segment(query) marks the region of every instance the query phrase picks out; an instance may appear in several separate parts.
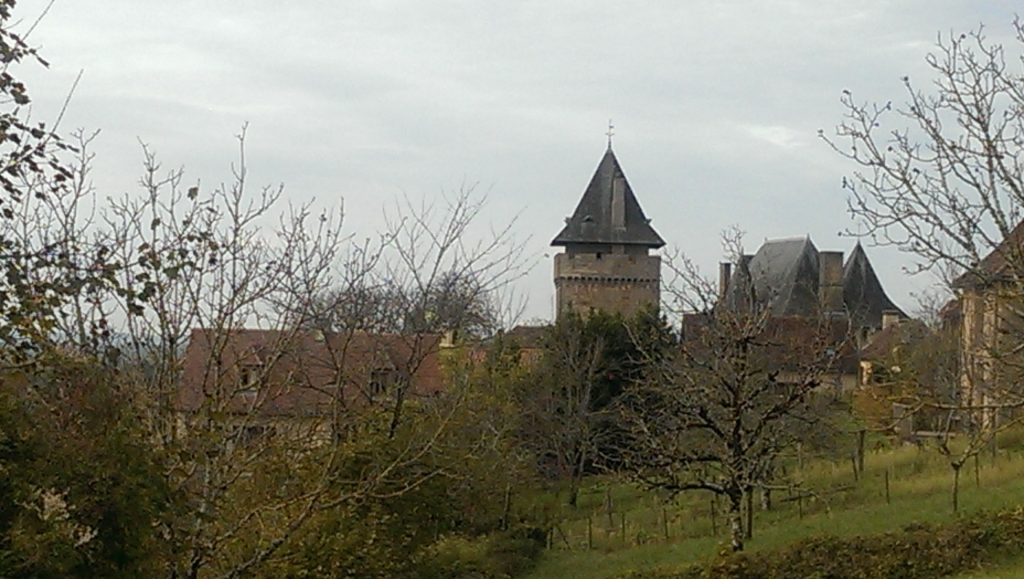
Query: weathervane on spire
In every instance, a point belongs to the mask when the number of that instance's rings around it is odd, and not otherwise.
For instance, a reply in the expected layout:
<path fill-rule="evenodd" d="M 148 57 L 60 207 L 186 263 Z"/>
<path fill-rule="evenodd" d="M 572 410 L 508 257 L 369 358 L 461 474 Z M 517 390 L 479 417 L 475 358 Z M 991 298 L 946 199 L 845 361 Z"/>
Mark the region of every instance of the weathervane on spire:
<path fill-rule="evenodd" d="M 609 119 L 608 124 L 608 129 L 606 133 L 609 151 L 612 147 L 612 138 L 614 135 L 614 126 L 611 119 Z"/>

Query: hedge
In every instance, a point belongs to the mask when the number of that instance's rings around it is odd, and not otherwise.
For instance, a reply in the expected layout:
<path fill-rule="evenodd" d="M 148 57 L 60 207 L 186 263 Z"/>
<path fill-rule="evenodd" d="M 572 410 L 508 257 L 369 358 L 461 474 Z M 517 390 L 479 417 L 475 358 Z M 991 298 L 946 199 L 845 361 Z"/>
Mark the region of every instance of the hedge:
<path fill-rule="evenodd" d="M 823 536 L 806 539 L 779 550 L 750 553 L 722 553 L 705 565 L 696 565 L 682 571 L 636 571 L 622 577 L 631 579 L 928 579 L 950 575 L 977 568 L 993 558 L 1024 550 L 1024 507 L 1008 511 L 978 514 L 954 522 L 942 524 L 914 524 L 897 531 L 878 535 L 845 537 Z"/>

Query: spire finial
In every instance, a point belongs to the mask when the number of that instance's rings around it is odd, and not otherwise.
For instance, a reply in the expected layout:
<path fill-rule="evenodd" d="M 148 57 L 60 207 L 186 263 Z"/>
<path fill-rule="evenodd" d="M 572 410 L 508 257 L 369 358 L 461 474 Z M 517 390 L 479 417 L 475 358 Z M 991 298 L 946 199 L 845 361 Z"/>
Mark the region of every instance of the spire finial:
<path fill-rule="evenodd" d="M 606 133 L 607 138 L 608 148 L 610 151 L 612 147 L 612 138 L 614 135 L 614 126 L 612 120 L 613 119 L 609 119 L 608 124 L 608 129 Z"/>

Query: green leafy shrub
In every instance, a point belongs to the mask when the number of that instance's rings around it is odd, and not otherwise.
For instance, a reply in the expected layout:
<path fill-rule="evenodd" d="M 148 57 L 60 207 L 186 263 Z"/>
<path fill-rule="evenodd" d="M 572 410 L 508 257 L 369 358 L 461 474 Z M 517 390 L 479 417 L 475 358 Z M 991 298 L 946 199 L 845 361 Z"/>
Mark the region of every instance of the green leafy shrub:
<path fill-rule="evenodd" d="M 530 569 L 544 548 L 544 530 L 532 527 L 522 527 L 506 532 L 500 532 L 474 538 L 459 536 L 445 537 L 432 546 L 429 556 L 430 571 L 427 575 L 441 579 L 499 579 L 515 577 Z"/>

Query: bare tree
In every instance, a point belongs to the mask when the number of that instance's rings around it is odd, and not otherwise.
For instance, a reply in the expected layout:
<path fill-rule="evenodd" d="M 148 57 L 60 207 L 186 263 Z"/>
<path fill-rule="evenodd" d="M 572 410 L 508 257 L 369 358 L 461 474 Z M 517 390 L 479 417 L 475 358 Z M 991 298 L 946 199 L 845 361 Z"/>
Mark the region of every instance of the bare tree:
<path fill-rule="evenodd" d="M 417 404 L 412 415 L 404 411 L 423 361 L 439 355 L 440 340 L 435 327 L 411 327 L 404 323 L 418 312 L 389 276 L 398 270 L 381 257 L 395 248 L 397 230 L 384 235 L 380 246 L 354 245 L 341 232 L 341 213 L 313 215 L 309 206 L 277 210 L 281 187 L 248 191 L 243 129 L 231 181 L 209 190 L 186 184 L 182 169 L 164 171 L 154 154 L 145 146 L 142 193 L 109 200 L 97 213 L 85 178 L 90 158 L 83 145 L 78 184 L 60 196 L 24 206 L 14 230 L 29 248 L 58 239 L 67 263 L 61 280 L 72 279 L 80 256 L 101 247 L 111 266 L 108 283 L 69 301 L 54 317 L 53 340 L 62 347 L 104 355 L 121 384 L 131 385 L 145 415 L 144 430 L 162 464 L 170 493 L 181 500 L 180 508 L 168 509 L 160 531 L 168 545 L 167 575 L 172 577 L 239 576 L 267 564 L 318 513 L 374 498 L 396 497 L 446 472 L 446 465 L 431 453 L 451 451 L 449 442 L 438 446 L 461 407 L 467 389 L 455 387 L 429 405 Z M 431 279 L 444 280 L 446 271 L 488 272 L 488 260 L 514 259 L 517 250 L 489 256 L 472 255 L 462 236 L 476 214 L 458 210 Z M 338 323 L 329 337 L 315 331 L 324 304 L 310 299 L 340 286 L 351 288 L 384 288 L 384 295 L 399 297 L 375 303 L 376 313 L 339 309 L 348 319 Z M 376 356 L 387 356 L 395 377 L 373 405 L 354 398 L 374 389 Z M 407 256 L 427 251 L 438 240 L 425 230 L 400 245 Z M 369 443 L 390 446 L 378 461 L 359 463 Z M 282 415 L 278 405 L 289 398 L 300 402 Z M 381 319 L 400 320 L 397 328 L 382 326 Z M 496 274 L 488 279 L 493 288 L 501 285 Z M 467 443 L 458 447 L 471 454 L 477 450 Z M 386 436 L 377 440 L 382 422 Z"/>
<path fill-rule="evenodd" d="M 523 245 L 514 235 L 515 218 L 480 235 L 475 231 L 487 198 L 477 195 L 470 186 L 434 202 L 415 204 L 405 196 L 385 213 L 387 226 L 377 250 L 363 253 L 373 255 L 372 266 L 365 270 L 367 275 L 356 284 L 349 282 L 333 294 L 339 304 L 354 303 L 353 296 L 368 292 L 372 299 L 362 303 L 376 309 L 370 315 L 377 325 L 389 328 L 405 344 L 408 355 L 394 361 L 397 378 L 390 387 L 391 415 L 389 434 L 393 437 L 400 424 L 412 384 L 411 379 L 426 357 L 435 351 L 438 337 L 443 334 L 453 337 L 461 332 L 467 337 L 479 339 L 512 322 L 519 312 L 507 306 L 512 303 L 511 283 L 526 273 Z M 343 319 L 341 326 L 352 330 L 356 326 Z"/>
<path fill-rule="evenodd" d="M 694 490 L 708 491 L 727 499 L 732 549 L 742 550 L 744 542 L 742 503 L 756 488 L 769 489 L 786 487 L 777 478 L 776 463 L 820 417 L 816 392 L 827 382 L 844 350 L 846 331 L 843 320 L 774 318 L 753 295 L 744 308 L 729 308 L 722 305 L 712 287 L 688 261 L 669 263 L 676 275 L 676 286 L 669 286 L 680 305 L 689 310 L 683 314 L 682 342 L 674 354 L 651 360 L 649 379 L 629 389 L 621 407 L 629 435 L 624 455 L 626 468 L 639 483 L 674 494 Z"/>
<path fill-rule="evenodd" d="M 250 188 L 245 157 L 245 129 L 239 137 L 239 158 L 226 182 L 208 189 L 187 181 L 181 169 L 165 170 L 145 144 L 140 192 L 98 201 L 89 180 L 91 134 L 78 131 L 66 145 L 45 124 L 30 122 L 22 107 L 29 102 L 24 86 L 5 73 L 13 63 L 34 58 L 36 53 L 6 27 L 13 1 L 0 2 L 0 47 L 5 75 L 0 94 L 14 108 L 1 116 L 6 128 L 0 153 L 0 248 L 4 275 L 0 277 L 0 338 L 5 369 L 27 374 L 19 367 L 46 348 L 83 361 L 133 402 L 126 412 L 137 440 L 159 468 L 170 501 L 158 515 L 164 570 L 168 577 L 238 577 L 266 567 L 317 513 L 402 495 L 447 472 L 445 460 L 462 451 L 470 457 L 493 439 L 455 444 L 445 436 L 458 415 L 462 432 L 478 433 L 462 412 L 466 388 L 454 388 L 428 403 L 408 405 L 417 368 L 439 348 L 437 315 L 490 329 L 489 312 L 470 306 L 493 303 L 483 297 L 506 286 L 518 273 L 522 248 L 510 238 L 511 226 L 495 229 L 491 240 L 473 244 L 482 204 L 465 193 L 439 211 L 406 203 L 377 243 L 357 245 L 343 235 L 341 212 L 314 213 L 312 204 L 281 209 L 282 187 Z M 395 327 L 401 346 L 387 340 L 379 347 L 391 355 L 399 378 L 377 404 L 352 404 L 351 388 L 368 390 L 372 375 L 354 366 L 367 355 L 340 356 L 321 368 L 335 383 L 311 382 L 308 348 L 323 306 L 309 297 L 327 295 L 338 286 L 384 297 L 368 315 L 342 309 L 344 318 L 363 317 L 361 324 L 339 323 L 353 336 Z M 33 403 L 58 406 L 75 379 L 61 379 L 60 392 L 32 391 Z M 295 395 L 311 403 L 280 414 L 278 400 Z M 248 331 L 264 336 L 257 345 L 243 343 Z M 358 295 L 348 305 L 365 306 Z"/>
<path fill-rule="evenodd" d="M 611 415 L 608 404 L 600 404 L 600 378 L 607 370 L 604 336 L 587 335 L 585 320 L 573 316 L 562 319 L 548 330 L 543 359 L 532 370 L 532 378 L 522 383 L 518 393 L 518 406 L 522 411 L 519 435 L 525 446 L 534 454 L 541 470 L 553 478 L 569 481 L 568 505 L 576 507 L 580 483 L 590 463 L 598 459 L 600 450 L 609 435 L 607 423 Z"/>
<path fill-rule="evenodd" d="M 843 185 L 849 194 L 849 209 L 867 236 L 877 243 L 897 247 L 915 258 L 914 271 L 936 274 L 959 298 L 960 335 L 958 347 L 960 359 L 954 397 L 937 400 L 927 394 L 935 389 L 927 384 L 915 408 L 947 415 L 944 440 L 955 434 L 967 437 L 965 454 L 952 452 L 945 442 L 939 448 L 951 461 L 955 480 L 964 461 L 991 442 L 1024 403 L 1020 354 L 1024 261 L 1024 78 L 1020 70 L 1022 54 L 1008 54 L 1002 45 L 990 41 L 981 28 L 965 34 L 940 36 L 934 51 L 925 58 L 932 76 L 928 90 L 904 77 L 906 100 L 904 105 L 860 103 L 848 90 L 840 97 L 846 116 L 832 137 L 821 134 L 826 143 L 857 167 Z M 1024 23 L 1016 19 L 1013 25 L 1018 49 L 1024 41 Z"/>

